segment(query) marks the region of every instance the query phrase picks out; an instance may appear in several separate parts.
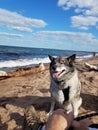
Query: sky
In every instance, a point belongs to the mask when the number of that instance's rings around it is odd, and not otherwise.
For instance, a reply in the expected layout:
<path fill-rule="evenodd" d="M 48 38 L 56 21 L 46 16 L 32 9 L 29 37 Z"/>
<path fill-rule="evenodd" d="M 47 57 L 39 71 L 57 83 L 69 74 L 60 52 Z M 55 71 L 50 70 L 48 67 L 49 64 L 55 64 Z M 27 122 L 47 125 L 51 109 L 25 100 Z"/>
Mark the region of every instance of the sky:
<path fill-rule="evenodd" d="M 25 47 L 45 48 L 52 49 L 70 50 L 87 51 L 91 51 L 98 52 L 98 0 L 0 0 L 0 45 L 18 46 Z"/>

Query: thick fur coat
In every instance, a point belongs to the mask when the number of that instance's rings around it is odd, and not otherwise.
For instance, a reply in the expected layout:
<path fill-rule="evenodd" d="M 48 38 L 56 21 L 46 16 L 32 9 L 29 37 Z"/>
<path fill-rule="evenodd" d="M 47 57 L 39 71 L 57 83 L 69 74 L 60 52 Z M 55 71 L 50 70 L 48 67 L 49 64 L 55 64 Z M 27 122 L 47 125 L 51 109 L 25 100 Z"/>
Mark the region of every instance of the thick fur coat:
<path fill-rule="evenodd" d="M 67 114 L 68 113 L 72 111 L 74 111 L 74 117 L 77 117 L 78 113 L 78 110 L 82 103 L 82 98 L 80 97 L 81 85 L 80 81 L 78 77 L 78 72 L 74 65 L 74 61 L 76 56 L 75 54 L 71 56 L 66 58 L 64 57 L 54 57 L 49 55 L 50 61 L 51 61 L 50 66 L 50 78 L 51 80 L 50 89 L 52 100 L 53 98 L 51 106 L 49 114 L 50 113 L 51 114 L 53 112 L 55 105 L 56 102 L 59 106 L 60 107 L 62 107 L 67 110 Z"/>

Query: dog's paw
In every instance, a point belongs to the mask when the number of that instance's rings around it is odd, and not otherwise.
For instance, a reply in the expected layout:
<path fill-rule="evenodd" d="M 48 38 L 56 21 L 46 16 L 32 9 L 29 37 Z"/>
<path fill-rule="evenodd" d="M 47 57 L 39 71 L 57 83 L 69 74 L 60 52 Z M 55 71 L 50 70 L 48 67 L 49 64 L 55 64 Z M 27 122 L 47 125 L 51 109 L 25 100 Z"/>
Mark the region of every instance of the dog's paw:
<path fill-rule="evenodd" d="M 79 115 L 74 115 L 74 118 L 77 118 L 78 116 Z"/>
<path fill-rule="evenodd" d="M 74 112 L 74 118 L 78 117 L 78 112 Z"/>

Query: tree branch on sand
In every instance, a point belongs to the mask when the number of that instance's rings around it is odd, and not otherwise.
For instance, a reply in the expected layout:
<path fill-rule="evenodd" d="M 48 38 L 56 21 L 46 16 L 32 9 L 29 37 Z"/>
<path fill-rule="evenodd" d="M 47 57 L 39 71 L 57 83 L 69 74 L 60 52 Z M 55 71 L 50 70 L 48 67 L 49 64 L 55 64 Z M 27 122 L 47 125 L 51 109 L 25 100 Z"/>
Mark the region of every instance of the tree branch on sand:
<path fill-rule="evenodd" d="M 94 65 L 92 63 L 92 65 L 86 62 L 85 65 L 85 66 L 89 68 L 89 70 L 93 70 L 98 71 L 98 64 Z"/>

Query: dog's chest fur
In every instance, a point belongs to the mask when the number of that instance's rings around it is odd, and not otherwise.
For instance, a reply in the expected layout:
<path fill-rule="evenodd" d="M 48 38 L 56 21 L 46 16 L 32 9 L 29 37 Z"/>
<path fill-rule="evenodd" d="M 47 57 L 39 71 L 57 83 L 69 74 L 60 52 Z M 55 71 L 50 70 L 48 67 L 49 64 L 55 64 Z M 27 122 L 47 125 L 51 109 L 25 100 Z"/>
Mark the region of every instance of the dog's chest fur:
<path fill-rule="evenodd" d="M 64 86 L 60 86 L 64 88 L 61 90 L 58 88 L 60 87 L 58 83 L 53 80 L 55 79 L 51 78 L 51 80 L 50 90 L 52 97 L 54 97 L 56 100 L 57 101 L 62 104 L 64 102 L 70 99 L 71 99 L 76 95 L 80 93 L 80 90 L 79 92 L 81 85 L 80 87 L 80 82 L 78 78 L 77 69 L 76 71 L 71 78 L 72 79 L 70 79 L 66 81 L 65 79 L 65 83 Z"/>

